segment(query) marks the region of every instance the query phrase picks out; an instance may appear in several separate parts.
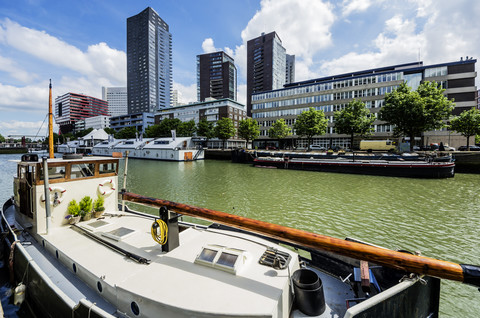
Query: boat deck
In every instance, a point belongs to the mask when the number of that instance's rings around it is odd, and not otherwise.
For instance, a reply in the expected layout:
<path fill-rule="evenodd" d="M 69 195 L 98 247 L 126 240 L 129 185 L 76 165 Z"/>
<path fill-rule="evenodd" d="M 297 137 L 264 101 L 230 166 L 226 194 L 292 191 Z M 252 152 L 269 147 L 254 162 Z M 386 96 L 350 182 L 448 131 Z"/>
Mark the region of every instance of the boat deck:
<path fill-rule="evenodd" d="M 198 317 L 216 315 L 232 317 L 285 317 L 290 310 L 291 299 L 288 300 L 289 278 L 287 269 L 280 270 L 257 263 L 267 247 L 274 247 L 291 255 L 292 259 L 289 266 L 291 274 L 299 267 L 298 256 L 293 252 L 277 246 L 271 242 L 240 233 L 200 227 L 186 229 L 180 233 L 180 246 L 167 253 L 151 238 L 150 229 L 153 219 L 121 212 L 109 214 L 100 220 L 95 219 L 72 226 L 56 228 L 47 235 L 42 235 L 46 248 L 53 255 L 58 255 L 58 259 L 71 270 L 70 276 L 78 276 L 105 298 L 118 307 L 121 312 L 132 314 L 132 306 L 134 302 L 138 305 L 140 312 L 146 315 L 154 315 L 153 308 L 163 307 L 165 315 L 170 317 L 194 315 Z M 355 297 L 350 286 L 327 274 L 318 271 L 324 285 L 327 309 L 320 317 L 342 317 L 345 313 L 345 299 Z M 219 266 L 199 264 L 194 261 L 205 246 L 226 251 L 239 252 L 243 259 L 235 275 Z M 143 264 L 101 243 L 97 239 L 105 241 L 133 256 L 148 260 L 148 264 Z M 302 317 L 302 313 L 296 309 L 293 316 Z"/>

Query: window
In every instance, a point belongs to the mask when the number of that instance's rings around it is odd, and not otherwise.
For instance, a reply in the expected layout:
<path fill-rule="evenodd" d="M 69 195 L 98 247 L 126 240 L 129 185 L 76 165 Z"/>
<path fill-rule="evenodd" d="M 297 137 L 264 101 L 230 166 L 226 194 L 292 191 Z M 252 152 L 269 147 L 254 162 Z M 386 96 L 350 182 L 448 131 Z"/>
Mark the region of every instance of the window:
<path fill-rule="evenodd" d="M 71 168 L 70 179 L 84 178 L 85 177 L 94 176 L 94 172 L 95 166 L 93 163 L 84 163 L 80 164 L 72 164 Z"/>
<path fill-rule="evenodd" d="M 111 173 L 115 173 L 117 169 L 117 163 L 111 162 L 113 163 L 104 163 L 99 165 L 99 173 L 102 174 Z"/>
<path fill-rule="evenodd" d="M 48 170 L 48 174 L 49 180 L 65 178 L 65 170 L 66 172 L 65 166 L 56 166 L 54 167 L 49 167 Z M 40 173 L 41 173 L 40 179 L 43 180 L 44 180 L 44 170 L 42 165 L 41 169 Z"/>

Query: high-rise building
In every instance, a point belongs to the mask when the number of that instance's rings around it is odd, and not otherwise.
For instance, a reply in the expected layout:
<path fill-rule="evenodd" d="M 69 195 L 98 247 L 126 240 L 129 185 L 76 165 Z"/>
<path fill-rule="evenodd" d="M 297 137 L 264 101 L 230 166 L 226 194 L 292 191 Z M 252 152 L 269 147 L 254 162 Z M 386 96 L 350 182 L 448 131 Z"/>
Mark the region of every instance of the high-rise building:
<path fill-rule="evenodd" d="M 251 116 L 251 98 L 253 94 L 265 91 L 283 88 L 286 81 L 286 70 L 287 64 L 286 49 L 282 46 L 282 42 L 276 32 L 272 32 L 267 34 L 263 33 L 260 37 L 255 38 L 247 42 L 247 110 L 248 116 Z"/>
<path fill-rule="evenodd" d="M 55 122 L 59 125 L 61 133 L 66 133 L 74 131 L 75 127 L 75 123 L 86 118 L 103 115 L 104 116 L 108 116 L 108 106 L 107 101 L 86 95 L 73 93 L 66 93 L 65 95 L 59 96 L 55 99 Z"/>
<path fill-rule="evenodd" d="M 234 60 L 223 51 L 198 55 L 197 56 L 197 97 L 198 101 L 205 101 L 207 97 L 219 99 L 228 98 L 234 100 L 237 98 L 237 70 L 234 64 Z"/>
<path fill-rule="evenodd" d="M 285 84 L 295 83 L 295 55 L 292 55 L 286 54 L 286 75 Z"/>
<path fill-rule="evenodd" d="M 149 7 L 138 14 L 127 19 L 127 81 L 128 103 L 128 113 L 152 112 L 171 106 L 172 76 L 172 36 L 169 31 L 169 27 L 152 8 Z"/>
<path fill-rule="evenodd" d="M 123 115 L 128 113 L 127 87 L 102 87 L 102 99 L 108 101 L 108 110 L 109 116 L 116 116 Z"/>

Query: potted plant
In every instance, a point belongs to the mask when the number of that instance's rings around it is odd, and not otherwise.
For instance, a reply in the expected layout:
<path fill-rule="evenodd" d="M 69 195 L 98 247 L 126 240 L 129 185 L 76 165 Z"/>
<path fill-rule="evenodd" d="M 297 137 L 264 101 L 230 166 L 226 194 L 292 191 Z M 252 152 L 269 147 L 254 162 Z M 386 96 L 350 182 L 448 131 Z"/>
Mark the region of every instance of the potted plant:
<path fill-rule="evenodd" d="M 103 196 L 98 196 L 96 200 L 94 201 L 93 205 L 94 213 L 94 217 L 96 218 L 100 217 L 103 213 L 105 209 L 104 204 L 104 200 Z"/>
<path fill-rule="evenodd" d="M 67 209 L 68 214 L 66 217 L 70 224 L 75 224 L 79 221 L 81 217 L 80 212 L 80 207 L 78 203 L 74 199 L 70 201 L 68 206 Z"/>
<path fill-rule="evenodd" d="M 80 215 L 82 216 L 82 220 L 85 221 L 89 220 L 90 219 L 92 215 L 92 210 L 93 206 L 92 199 L 89 197 L 91 196 L 86 196 L 82 198 L 79 203 L 80 211 Z"/>

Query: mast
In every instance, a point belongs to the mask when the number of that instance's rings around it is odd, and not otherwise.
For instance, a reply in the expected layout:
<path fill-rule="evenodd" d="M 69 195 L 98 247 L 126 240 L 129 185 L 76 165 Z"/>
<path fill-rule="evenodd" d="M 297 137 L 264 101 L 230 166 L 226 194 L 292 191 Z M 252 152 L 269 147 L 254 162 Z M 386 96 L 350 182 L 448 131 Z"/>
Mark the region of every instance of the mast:
<path fill-rule="evenodd" d="M 49 139 L 49 158 L 52 159 L 54 158 L 54 151 L 53 132 L 53 123 L 52 104 L 52 87 L 51 80 L 50 78 L 49 91 Z"/>

